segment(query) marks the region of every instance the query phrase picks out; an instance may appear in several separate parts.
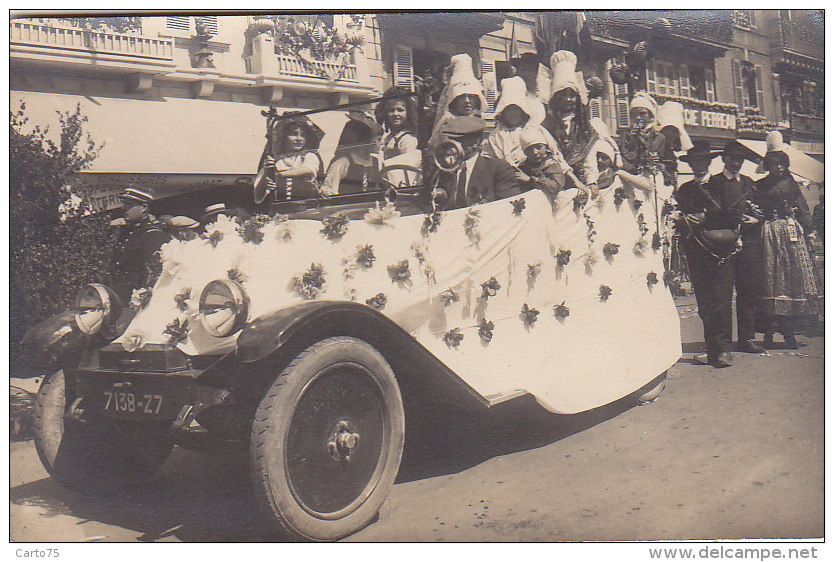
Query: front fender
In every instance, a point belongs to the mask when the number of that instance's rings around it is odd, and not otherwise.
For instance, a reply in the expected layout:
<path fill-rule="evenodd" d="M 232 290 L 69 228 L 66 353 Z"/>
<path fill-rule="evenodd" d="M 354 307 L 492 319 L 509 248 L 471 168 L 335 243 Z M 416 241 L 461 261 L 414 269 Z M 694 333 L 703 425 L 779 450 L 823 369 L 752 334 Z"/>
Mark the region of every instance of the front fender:
<path fill-rule="evenodd" d="M 307 331 L 312 327 L 319 327 L 316 331 L 323 336 L 336 335 L 344 329 L 357 330 L 363 328 L 375 330 L 380 329 L 391 331 L 398 337 L 404 337 L 412 341 L 411 337 L 392 321 L 371 307 L 354 302 L 340 301 L 311 301 L 282 309 L 258 318 L 246 325 L 237 340 L 236 353 L 239 359 L 245 363 L 255 362 L 265 358 L 302 333 Z"/>
<path fill-rule="evenodd" d="M 482 406 L 490 406 L 490 400 L 482 396 L 398 325 L 380 312 L 366 305 L 348 301 L 311 301 L 283 309 L 258 318 L 246 325 L 237 340 L 236 356 L 244 363 L 253 363 L 264 359 L 286 348 L 290 357 L 316 342 L 329 337 L 344 335 L 360 338 L 372 345 L 384 356 L 394 369 L 402 388 L 404 384 L 436 388 L 439 395 L 455 393 L 462 391 Z"/>
<path fill-rule="evenodd" d="M 84 341 L 84 336 L 76 326 L 73 312 L 68 310 L 58 315 L 54 316 L 39 323 L 28 330 L 21 343 L 25 352 L 29 355 L 36 356 L 46 353 L 54 357 L 59 357 L 69 350 L 74 349 Z"/>

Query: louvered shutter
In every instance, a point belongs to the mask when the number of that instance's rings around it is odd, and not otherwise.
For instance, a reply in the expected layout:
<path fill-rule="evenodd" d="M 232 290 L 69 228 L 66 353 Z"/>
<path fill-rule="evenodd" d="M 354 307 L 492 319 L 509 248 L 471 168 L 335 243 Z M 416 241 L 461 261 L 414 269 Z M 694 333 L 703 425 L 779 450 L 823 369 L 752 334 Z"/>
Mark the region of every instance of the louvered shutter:
<path fill-rule="evenodd" d="M 681 91 L 679 87 L 679 73 L 677 65 L 672 63 L 668 63 L 667 68 L 667 73 L 669 84 L 668 91 L 669 95 L 679 96 L 682 95 Z"/>
<path fill-rule="evenodd" d="M 765 107 L 764 102 L 764 96 L 762 74 L 762 65 L 755 65 L 754 70 L 755 75 L 756 97 L 756 103 L 751 105 L 759 108 L 763 112 Z"/>
<path fill-rule="evenodd" d="M 188 31 L 190 26 L 189 16 L 166 16 L 166 27 L 170 29 L 175 29 Z"/>
<path fill-rule="evenodd" d="M 715 85 L 714 74 L 712 69 L 705 69 L 705 80 L 706 98 L 708 102 L 716 102 L 715 91 Z"/>
<path fill-rule="evenodd" d="M 217 16 L 200 16 L 199 20 L 200 19 L 205 26 L 208 32 L 215 36 L 218 32 L 218 21 Z"/>
<path fill-rule="evenodd" d="M 589 101 L 590 118 L 602 118 L 601 104 L 601 100 L 598 98 L 594 98 Z"/>
<path fill-rule="evenodd" d="M 734 90 L 735 102 L 739 107 L 740 109 L 744 107 L 744 92 L 742 70 L 740 61 L 736 59 L 732 59 L 732 73 Z"/>
<path fill-rule="evenodd" d="M 494 61 L 481 61 L 481 80 L 484 87 L 485 97 L 488 105 L 487 112 L 494 112 L 497 101 L 498 94 L 497 91 L 497 78 Z"/>
<path fill-rule="evenodd" d="M 615 99 L 617 129 L 627 129 L 630 123 L 629 114 L 628 89 L 625 84 L 617 84 L 615 90 L 616 101 Z"/>
<path fill-rule="evenodd" d="M 657 79 L 656 74 L 655 63 L 654 59 L 650 59 L 646 65 L 646 74 L 647 90 L 651 93 L 657 93 Z"/>
<path fill-rule="evenodd" d="M 692 91 L 690 87 L 689 72 L 688 66 L 684 64 L 678 66 L 679 71 L 680 95 L 684 97 L 689 98 L 693 97 Z"/>
<path fill-rule="evenodd" d="M 393 72 L 394 86 L 413 91 L 414 87 L 413 59 L 412 54 L 412 48 L 404 46 L 396 46 L 394 52 L 394 57 Z"/>

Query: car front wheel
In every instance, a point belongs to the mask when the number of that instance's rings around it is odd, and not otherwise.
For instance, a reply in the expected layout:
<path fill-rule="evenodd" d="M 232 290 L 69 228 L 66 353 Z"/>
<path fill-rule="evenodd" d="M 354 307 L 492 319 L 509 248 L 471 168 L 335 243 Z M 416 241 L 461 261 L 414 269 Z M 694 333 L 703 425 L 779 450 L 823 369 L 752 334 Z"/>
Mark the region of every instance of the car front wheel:
<path fill-rule="evenodd" d="M 393 370 L 379 352 L 366 342 L 350 337 L 335 337 L 318 342 L 305 350 L 275 379 L 260 402 L 253 423 L 250 446 L 255 492 L 271 522 L 301 538 L 322 541 L 336 540 L 360 529 L 372 521 L 392 488 L 402 456 L 405 430 L 402 398 Z"/>

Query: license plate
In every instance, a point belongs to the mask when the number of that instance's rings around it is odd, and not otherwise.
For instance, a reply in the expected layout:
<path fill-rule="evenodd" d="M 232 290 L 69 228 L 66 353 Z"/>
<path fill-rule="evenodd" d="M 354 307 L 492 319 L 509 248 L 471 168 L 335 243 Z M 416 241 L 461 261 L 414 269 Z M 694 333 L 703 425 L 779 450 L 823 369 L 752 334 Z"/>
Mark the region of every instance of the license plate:
<path fill-rule="evenodd" d="M 136 413 L 155 416 L 159 414 L 161 410 L 163 402 L 163 395 L 157 394 L 140 394 L 115 390 L 104 391 L 104 410 L 113 412 Z"/>

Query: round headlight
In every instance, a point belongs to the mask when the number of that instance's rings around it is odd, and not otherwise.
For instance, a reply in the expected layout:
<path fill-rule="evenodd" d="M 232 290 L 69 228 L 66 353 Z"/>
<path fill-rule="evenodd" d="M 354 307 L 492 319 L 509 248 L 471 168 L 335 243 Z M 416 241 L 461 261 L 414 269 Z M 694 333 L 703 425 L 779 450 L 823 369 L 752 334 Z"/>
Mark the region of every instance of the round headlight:
<path fill-rule="evenodd" d="M 216 337 L 223 337 L 233 334 L 242 328 L 246 322 L 248 315 L 248 298 L 243 289 L 239 284 L 233 281 L 224 279 L 211 281 L 202 291 L 199 304 L 200 318 L 203 325 L 207 332 Z"/>
<path fill-rule="evenodd" d="M 121 311 L 118 301 L 106 286 L 97 283 L 93 283 L 85 286 L 80 290 L 76 298 L 75 322 L 80 331 L 89 335 L 99 332 L 105 324 Z"/>

